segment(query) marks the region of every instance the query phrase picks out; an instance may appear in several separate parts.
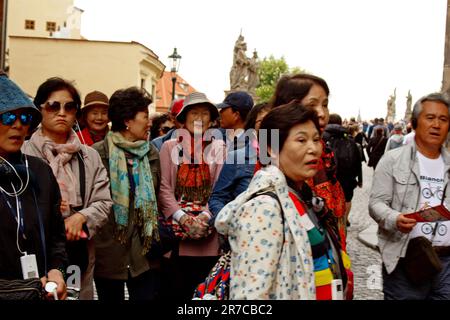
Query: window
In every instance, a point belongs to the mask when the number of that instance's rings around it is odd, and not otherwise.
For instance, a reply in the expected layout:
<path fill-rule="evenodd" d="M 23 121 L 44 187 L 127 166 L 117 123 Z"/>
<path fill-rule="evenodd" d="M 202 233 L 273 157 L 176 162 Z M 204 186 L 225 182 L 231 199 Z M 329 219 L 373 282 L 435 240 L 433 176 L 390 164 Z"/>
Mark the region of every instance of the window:
<path fill-rule="evenodd" d="M 141 78 L 141 86 L 140 86 L 143 90 L 145 88 L 146 80 L 143 78 Z"/>
<path fill-rule="evenodd" d="M 50 32 L 55 32 L 56 30 L 56 23 L 54 22 L 47 22 L 46 26 L 46 30 Z"/>
<path fill-rule="evenodd" d="M 25 20 L 25 29 L 30 30 L 34 30 L 35 28 L 35 21 L 33 20 Z"/>
<path fill-rule="evenodd" d="M 182 90 L 187 91 L 187 87 L 186 83 L 181 83 L 180 81 L 179 85 Z"/>

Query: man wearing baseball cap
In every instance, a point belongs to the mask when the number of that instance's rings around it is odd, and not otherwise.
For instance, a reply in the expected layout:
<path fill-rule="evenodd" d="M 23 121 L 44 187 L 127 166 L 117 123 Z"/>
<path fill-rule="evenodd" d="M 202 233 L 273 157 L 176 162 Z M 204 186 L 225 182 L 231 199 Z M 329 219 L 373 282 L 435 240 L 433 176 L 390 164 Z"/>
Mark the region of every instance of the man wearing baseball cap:
<path fill-rule="evenodd" d="M 247 93 L 243 91 L 239 91 L 228 94 L 223 102 L 217 105 L 220 113 L 220 127 L 224 129 L 232 129 L 236 131 L 242 131 L 238 129 L 244 129 L 247 116 L 254 104 L 252 97 Z"/>
<path fill-rule="evenodd" d="M 209 208 L 213 216 L 209 223 L 213 225 L 216 216 L 221 209 L 229 202 L 235 198 L 242 192 L 246 190 L 252 178 L 256 161 L 256 151 L 250 141 L 253 136 L 253 132 L 244 132 L 245 124 L 247 116 L 253 106 L 253 99 L 249 94 L 243 91 L 239 91 L 228 94 L 223 102 L 217 105 L 220 113 L 220 124 L 221 128 L 226 130 L 227 142 L 227 160 L 223 167 L 209 200 Z"/>

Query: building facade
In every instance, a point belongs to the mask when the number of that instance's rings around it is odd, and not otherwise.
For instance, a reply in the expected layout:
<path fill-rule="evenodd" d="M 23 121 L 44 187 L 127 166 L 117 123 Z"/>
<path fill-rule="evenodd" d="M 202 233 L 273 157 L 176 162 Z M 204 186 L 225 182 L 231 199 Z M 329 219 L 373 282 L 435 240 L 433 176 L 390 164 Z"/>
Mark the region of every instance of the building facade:
<path fill-rule="evenodd" d="M 165 71 L 160 79 L 157 84 L 156 89 L 156 112 L 164 113 L 168 111 L 172 101 L 173 82 L 172 81 L 172 73 Z M 196 92 L 196 90 L 180 76 L 176 73 L 175 92 L 175 99 L 184 99 L 187 95 L 191 93 Z"/>
<path fill-rule="evenodd" d="M 20 85 L 24 91 L 33 96 L 40 84 L 50 77 L 58 76 L 73 81 L 83 97 L 92 90 L 99 90 L 110 96 L 115 90 L 132 86 L 142 87 L 150 93 L 154 99 L 156 95 L 156 85 L 166 67 L 150 49 L 139 43 L 132 42 L 91 41 L 80 39 L 63 39 L 15 36 L 10 36 L 10 51 L 9 55 L 10 63 L 9 76 Z"/>
<path fill-rule="evenodd" d="M 81 19 L 82 10 L 74 6 L 74 0 L 8 0 L 8 13 L 7 30 L 10 35 L 20 36 L 41 37 L 48 37 L 55 36 L 58 32 L 64 34 L 65 38 L 80 39 Z"/>
<path fill-rule="evenodd" d="M 115 90 L 132 86 L 137 86 L 142 88 L 152 95 L 154 102 L 150 107 L 150 111 L 155 111 L 156 86 L 164 71 L 165 66 L 151 49 L 137 42 L 91 41 L 85 39 L 80 35 L 82 9 L 75 7 L 73 0 L 9 0 L 8 4 L 7 21 L 6 62 L 7 70 L 11 79 L 16 82 L 32 97 L 41 83 L 50 77 L 58 76 L 73 81 L 80 92 L 82 98 L 91 91 L 99 90 L 110 96 Z"/>

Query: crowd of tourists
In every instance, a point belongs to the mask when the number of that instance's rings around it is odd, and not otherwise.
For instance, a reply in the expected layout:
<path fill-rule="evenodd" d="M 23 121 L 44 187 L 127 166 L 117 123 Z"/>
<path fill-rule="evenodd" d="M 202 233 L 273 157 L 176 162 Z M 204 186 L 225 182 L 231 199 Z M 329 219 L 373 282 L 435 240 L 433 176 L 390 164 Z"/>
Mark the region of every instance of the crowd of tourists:
<path fill-rule="evenodd" d="M 348 217 L 355 187 L 362 187 L 362 161 L 376 170 L 369 206 L 371 216 L 379 223 L 385 298 L 449 298 L 449 253 L 445 236 L 431 241 L 441 268 L 419 285 L 410 279 L 406 266 L 408 242 L 421 235 L 421 224 L 404 214 L 445 203 L 450 157 L 443 146 L 449 126 L 448 100 L 437 93 L 420 99 L 414 106 L 412 124 L 415 134 L 407 141 L 402 123 L 389 128 L 378 121 L 372 124 L 343 121 L 340 116 L 329 112 L 330 89 L 323 78 L 303 73 L 280 77 L 271 100 L 258 104 L 244 91 L 230 92 L 221 103 L 212 103 L 204 93 L 196 92 L 173 102 L 168 113 L 154 117 L 148 111 L 153 99 L 146 91 L 136 87 L 118 89 L 110 97 L 97 90 L 87 93 L 83 102 L 73 82 L 57 77 L 46 79 L 38 88 L 32 100 L 4 74 L 0 76 L 0 279 L 10 282 L 38 278 L 43 289 L 53 282 L 54 290 L 45 293 L 45 299 L 66 299 L 76 290 L 78 299 L 93 300 L 95 287 L 100 301 L 120 301 L 125 299 L 125 284 L 130 300 L 199 299 L 256 299 L 349 300 L 353 298 L 354 280 L 346 244 Z M 432 191 L 424 195 L 424 187 Z"/>

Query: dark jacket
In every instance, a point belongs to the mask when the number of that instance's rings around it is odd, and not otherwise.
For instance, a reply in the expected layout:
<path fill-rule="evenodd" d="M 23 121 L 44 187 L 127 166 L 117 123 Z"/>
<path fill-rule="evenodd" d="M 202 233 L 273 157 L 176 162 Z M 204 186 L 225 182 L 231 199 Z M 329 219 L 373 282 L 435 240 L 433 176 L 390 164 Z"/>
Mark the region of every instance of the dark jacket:
<path fill-rule="evenodd" d="M 383 155 L 385 151 L 386 146 L 388 139 L 384 136 L 376 136 L 372 138 L 371 138 L 367 147 L 367 150 L 369 157 L 368 167 L 372 167 L 375 169 L 379 161 Z"/>
<path fill-rule="evenodd" d="M 121 244 L 114 238 L 115 218 L 114 212 L 110 213 L 108 221 L 104 227 L 100 230 L 95 238 L 96 256 L 95 276 L 108 279 L 124 280 L 128 279 L 128 272 L 130 272 L 131 277 L 135 277 L 152 268 L 158 265 L 147 260 L 146 256 L 141 254 L 143 247 L 137 226 L 133 225 L 128 231 L 128 239 L 126 244 Z M 158 192 L 159 188 L 161 173 L 159 155 L 158 151 L 150 142 L 150 150 L 147 155 L 149 160 L 156 196 Z M 93 145 L 93 148 L 98 151 L 105 167 L 109 173 L 109 158 L 107 141 L 103 140 Z M 133 218 L 130 214 L 129 221 L 133 221 Z M 130 208 L 130 213 L 134 211 Z M 132 200 L 129 204 L 133 204 Z"/>
<path fill-rule="evenodd" d="M 31 156 L 26 156 L 28 161 L 30 178 L 26 191 L 19 196 L 21 202 L 24 221 L 25 239 L 19 234 L 19 245 L 22 251 L 36 255 L 39 273 L 39 277 L 45 276 L 45 269 L 49 270 L 59 268 L 66 269 L 68 263 L 65 247 L 66 243 L 65 228 L 63 219 L 59 209 L 61 200 L 59 188 L 55 178 L 49 166 L 41 159 Z M 9 197 L 0 190 L 0 279 L 23 279 L 20 261 L 21 256 L 16 245 L 17 234 L 16 209 L 16 197 Z M 26 168 L 24 164 L 25 156 L 18 152 L 11 160 L 25 184 L 26 181 Z M 10 183 L 12 177 L 1 169 L 0 174 L 0 184 L 4 190 L 12 191 Z M 38 214 L 41 215 L 44 232 L 45 244 L 47 255 L 47 269 L 45 265 Z M 6 198 L 12 207 L 12 211 L 8 206 Z M 13 172 L 12 179 L 17 180 Z M 36 197 L 36 202 L 33 194 L 33 190 Z"/>
<path fill-rule="evenodd" d="M 354 136 L 354 140 L 358 145 L 358 147 L 360 151 L 361 159 L 362 162 L 367 162 L 366 159 L 365 155 L 364 150 L 368 144 L 369 140 L 367 136 L 364 131 L 360 131 L 362 132 L 357 133 L 355 137 Z"/>
<path fill-rule="evenodd" d="M 215 185 L 209 200 L 208 203 L 209 208 L 213 216 L 210 220 L 210 224 L 214 225 L 215 218 L 221 209 L 227 204 L 233 200 L 241 193 L 246 190 L 253 176 L 255 166 L 257 159 L 257 150 L 252 146 L 252 142 L 243 134 L 237 140 L 235 144 L 230 146 L 227 155 L 226 161 L 223 166 L 218 179 Z"/>
<path fill-rule="evenodd" d="M 361 155 L 356 143 L 353 139 L 353 137 L 349 136 L 347 130 L 340 125 L 334 124 L 330 124 L 326 126 L 323 136 L 323 140 L 328 143 L 333 139 L 339 140 L 340 139 L 346 139 L 351 148 L 347 151 L 351 153 L 350 157 L 351 161 L 351 170 L 343 170 L 344 166 L 343 161 L 339 162 L 339 158 L 340 150 L 333 150 L 337 162 L 336 177 L 339 181 L 343 188 L 348 188 L 353 189 L 357 186 L 357 182 L 362 183 L 362 176 Z M 348 162 L 344 164 L 349 165 Z"/>

